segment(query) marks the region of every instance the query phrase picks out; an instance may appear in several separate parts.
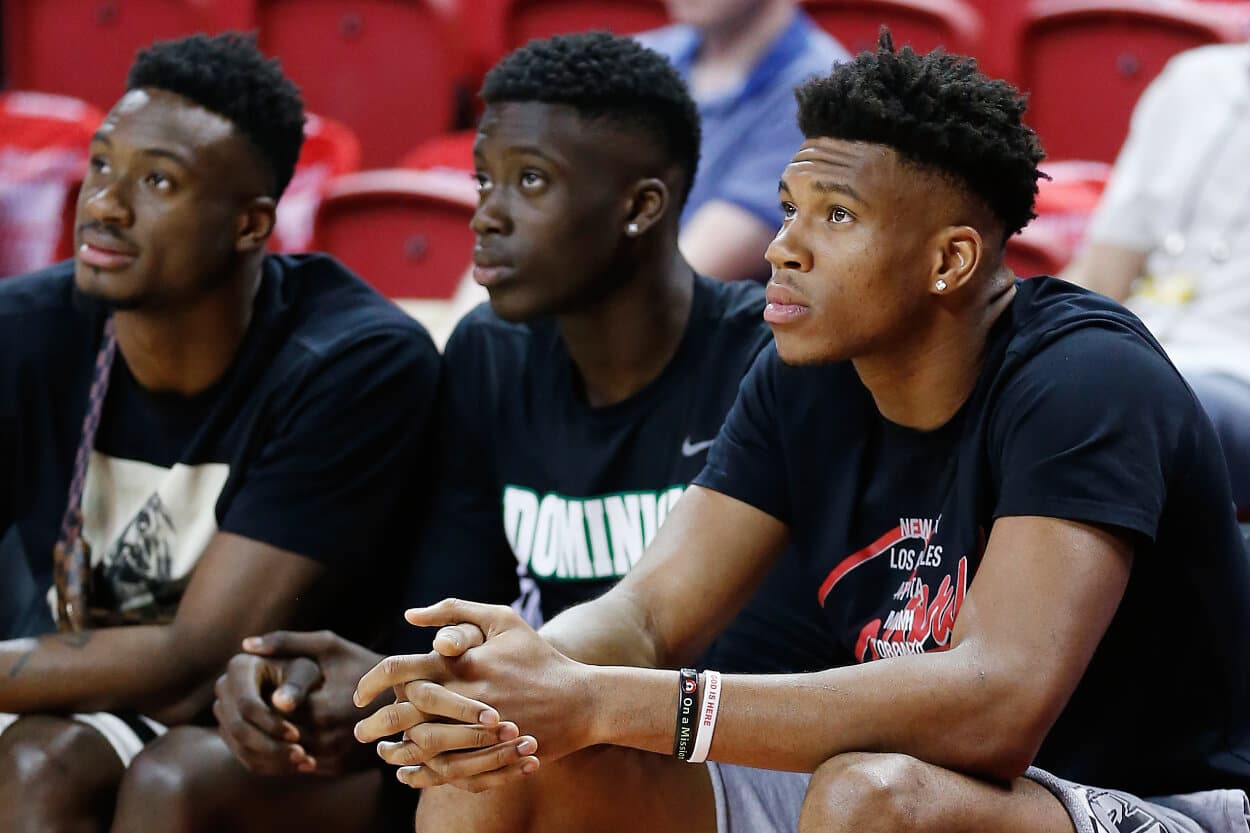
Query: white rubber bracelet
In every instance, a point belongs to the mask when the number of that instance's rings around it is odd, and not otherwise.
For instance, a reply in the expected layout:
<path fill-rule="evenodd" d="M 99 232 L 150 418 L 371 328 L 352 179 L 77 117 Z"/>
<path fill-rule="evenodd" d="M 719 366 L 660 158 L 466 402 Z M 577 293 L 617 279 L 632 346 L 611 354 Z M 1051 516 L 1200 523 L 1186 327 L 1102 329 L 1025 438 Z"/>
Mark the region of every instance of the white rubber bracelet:
<path fill-rule="evenodd" d="M 692 753 L 688 759 L 688 763 L 702 763 L 707 760 L 717 719 L 721 695 L 721 676 L 717 671 L 704 671 L 704 692 L 698 718 L 696 739 Z"/>

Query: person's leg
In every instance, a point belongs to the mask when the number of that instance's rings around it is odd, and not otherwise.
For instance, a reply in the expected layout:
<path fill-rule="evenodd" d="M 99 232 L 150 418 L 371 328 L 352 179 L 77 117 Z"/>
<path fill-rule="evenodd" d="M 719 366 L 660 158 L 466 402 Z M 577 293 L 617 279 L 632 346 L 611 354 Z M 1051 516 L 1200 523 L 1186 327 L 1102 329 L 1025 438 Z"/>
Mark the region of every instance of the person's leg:
<path fill-rule="evenodd" d="M 1215 426 L 1229 469 L 1233 490 L 1234 501 L 1240 511 L 1250 510 L 1250 384 L 1227 375 L 1194 373 L 1185 376 Z"/>
<path fill-rule="evenodd" d="M 288 830 L 352 833 L 381 830 L 381 772 L 373 770 L 339 778 L 310 776 L 272 777 L 252 775 L 239 764 L 215 730 L 181 726 L 150 744 L 132 763 L 122 780 L 112 829 L 113 833 L 189 833 L 227 830 L 236 832 Z"/>
<path fill-rule="evenodd" d="M 716 812 L 713 790 L 707 767 L 679 762 L 672 758 L 612 747 L 596 747 L 567 757 L 553 764 L 543 763 L 537 773 L 504 787 L 473 794 L 450 786 L 424 791 L 417 813 L 416 833 L 571 833 L 593 829 L 599 833 L 630 833 L 643 830 L 655 833 L 716 833 Z"/>
<path fill-rule="evenodd" d="M 17 720 L 0 735 L 0 829 L 9 833 L 98 833 L 106 830 L 118 786 L 124 771 L 123 762 L 105 737 L 91 727 L 64 718 L 45 716 L 28 716 Z"/>

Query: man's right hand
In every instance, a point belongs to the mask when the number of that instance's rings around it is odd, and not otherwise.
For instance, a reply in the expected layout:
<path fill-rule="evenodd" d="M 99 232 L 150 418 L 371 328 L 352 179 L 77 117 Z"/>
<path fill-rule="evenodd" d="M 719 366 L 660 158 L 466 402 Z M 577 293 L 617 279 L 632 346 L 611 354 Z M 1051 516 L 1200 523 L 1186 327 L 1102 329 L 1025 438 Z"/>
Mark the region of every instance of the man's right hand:
<path fill-rule="evenodd" d="M 278 631 L 244 640 L 244 652 L 233 657 L 216 685 L 213 710 L 225 742 L 245 768 L 257 774 L 280 775 L 307 773 L 338 775 L 361 768 L 369 761 L 352 735 L 355 723 L 372 712 L 380 703 L 356 709 L 351 698 L 359 678 L 382 657 L 329 631 L 305 633 Z"/>

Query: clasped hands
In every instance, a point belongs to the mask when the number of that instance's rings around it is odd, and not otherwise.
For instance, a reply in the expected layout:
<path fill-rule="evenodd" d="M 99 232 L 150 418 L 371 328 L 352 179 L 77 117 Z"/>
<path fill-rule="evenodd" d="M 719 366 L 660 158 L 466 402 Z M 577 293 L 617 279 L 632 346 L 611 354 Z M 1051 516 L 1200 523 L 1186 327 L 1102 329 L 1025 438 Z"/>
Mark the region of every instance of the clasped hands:
<path fill-rule="evenodd" d="M 386 657 L 360 678 L 353 701 L 361 708 L 392 690 L 396 700 L 356 723 L 355 736 L 363 743 L 378 741 L 378 754 L 386 761 L 399 767 L 397 778 L 415 789 L 449 784 L 476 793 L 536 772 L 542 760 L 552 761 L 592 744 L 591 711 L 587 702 L 590 668 L 562 655 L 509 608 L 450 599 L 430 607 L 408 610 L 404 617 L 411 625 L 440 628 L 429 654 Z M 397 742 L 383 739 L 402 734 Z"/>

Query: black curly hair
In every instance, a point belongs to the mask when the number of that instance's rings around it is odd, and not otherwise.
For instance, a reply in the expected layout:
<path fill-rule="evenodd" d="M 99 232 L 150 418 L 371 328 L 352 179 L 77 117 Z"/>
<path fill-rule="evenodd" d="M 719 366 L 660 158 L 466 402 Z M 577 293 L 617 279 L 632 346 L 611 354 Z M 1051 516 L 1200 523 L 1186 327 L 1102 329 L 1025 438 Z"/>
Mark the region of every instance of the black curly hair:
<path fill-rule="evenodd" d="M 682 169 L 686 177 L 680 201 L 683 205 L 697 174 L 701 133 L 698 111 L 684 82 L 666 58 L 628 37 L 618 37 L 602 30 L 534 40 L 503 58 L 486 76 L 480 95 L 487 104 L 531 101 L 572 106 L 584 118 L 606 120 L 616 127 L 642 135 Z"/>
<path fill-rule="evenodd" d="M 1018 90 L 1005 81 L 988 79 L 971 59 L 937 50 L 921 55 L 906 46 L 896 52 L 890 33 L 883 27 L 876 52 L 862 52 L 851 61 L 835 66 L 829 76 L 812 80 L 797 88 L 799 128 L 808 139 L 824 137 L 886 145 L 914 164 L 946 175 L 983 201 L 1004 225 L 1004 239 L 1021 230 L 1033 217 L 1038 178 L 1046 176 L 1037 167 L 1044 154 L 1035 132 L 1021 121 L 1027 103 Z"/>
<path fill-rule="evenodd" d="M 154 88 L 174 93 L 230 120 L 250 142 L 272 174 L 272 197 L 279 198 L 291 179 L 304 139 L 304 104 L 298 87 L 283 73 L 277 60 L 267 58 L 259 51 L 254 36 L 229 32 L 215 36 L 199 34 L 174 40 L 160 41 L 139 52 L 128 74 L 127 89 Z"/>

